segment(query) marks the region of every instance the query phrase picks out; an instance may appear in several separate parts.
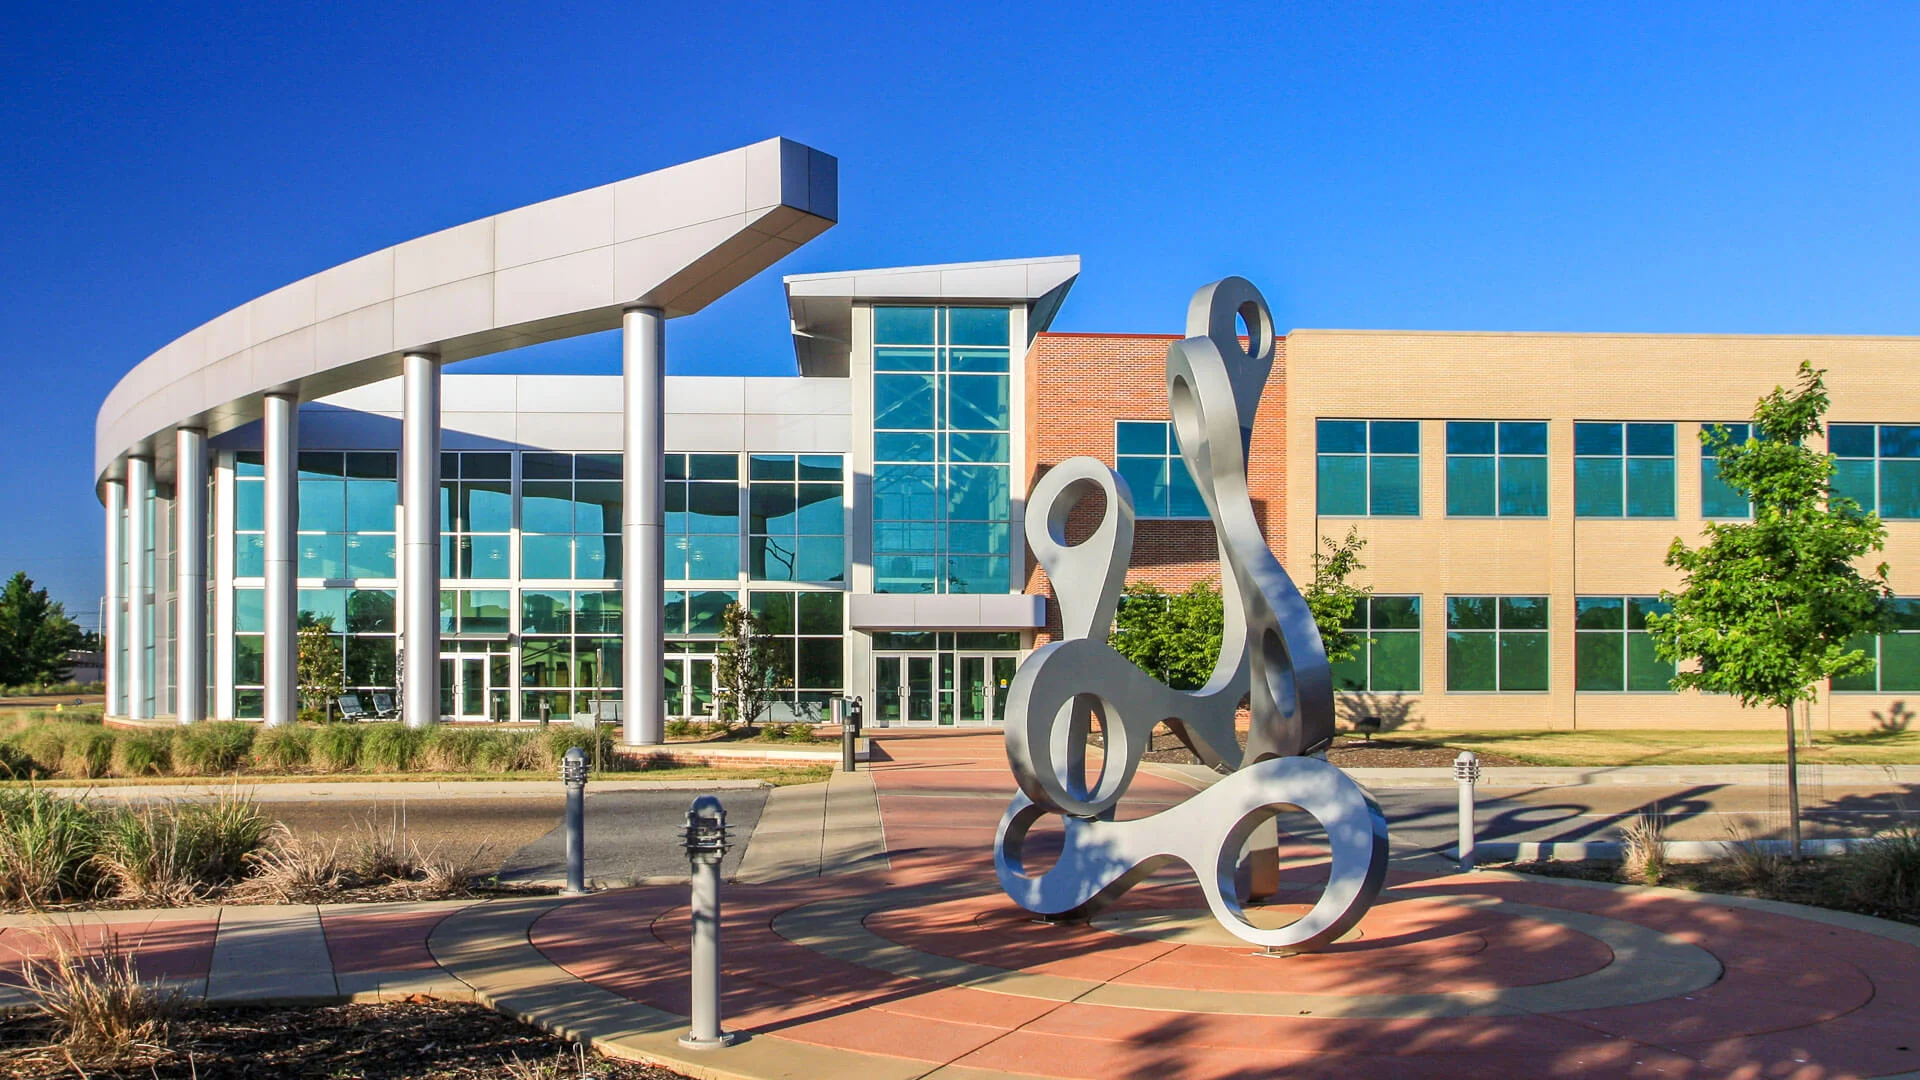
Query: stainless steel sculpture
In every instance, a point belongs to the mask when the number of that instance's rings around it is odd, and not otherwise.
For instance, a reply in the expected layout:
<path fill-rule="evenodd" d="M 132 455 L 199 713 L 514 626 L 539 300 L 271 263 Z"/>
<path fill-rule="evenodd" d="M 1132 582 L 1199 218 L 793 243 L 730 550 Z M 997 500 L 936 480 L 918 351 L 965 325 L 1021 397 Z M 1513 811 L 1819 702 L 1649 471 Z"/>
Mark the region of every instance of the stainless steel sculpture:
<path fill-rule="evenodd" d="M 1298 952 L 1322 948 L 1352 928 L 1379 894 L 1389 847 L 1385 820 L 1373 798 L 1342 771 L 1312 754 L 1327 746 L 1335 733 L 1331 673 L 1311 611 L 1264 541 L 1247 488 L 1247 463 L 1255 414 L 1273 362 L 1275 338 L 1269 307 L 1251 282 L 1233 276 L 1199 289 L 1190 304 L 1186 338 L 1170 346 L 1167 360 L 1168 406 L 1181 451 L 1215 526 L 1221 563 L 1225 623 L 1220 657 L 1206 686 L 1191 693 L 1172 689 L 1146 675 L 1106 643 L 1132 548 L 1134 510 L 1125 481 L 1096 458 L 1062 461 L 1034 486 L 1026 517 L 1027 543 L 1049 576 L 1062 613 L 1063 639 L 1036 649 L 1020 667 L 1009 691 L 1006 736 L 1009 759 L 1020 789 L 998 828 L 995 859 L 1000 885 L 1024 908 L 1047 915 L 1090 916 L 1173 858 L 1193 867 L 1213 914 L 1230 932 L 1254 944 Z M 1328 885 L 1308 915 L 1280 929 L 1257 928 L 1246 919 L 1235 880 L 1246 842 L 1275 814 L 1290 807 L 1310 813 L 1324 828 L 1333 856 Z M 1158 815 L 1122 822 L 1113 817 L 1158 723 L 1166 723 L 1205 762 L 1230 772 L 1211 788 Z M 1064 850 L 1050 871 L 1029 877 L 1021 855 L 1028 830 L 1047 813 L 1063 816 Z M 1096 492 L 1103 496 L 1104 514 L 1089 539 L 1069 546 L 1064 529 L 1073 510 Z M 1084 760 L 1097 715 L 1104 741 L 1103 764 L 1090 782 Z M 1234 714 L 1243 696 L 1250 701 L 1251 725 L 1244 751 L 1235 735 Z M 1235 316 L 1245 322 L 1249 344 L 1241 346 Z"/>

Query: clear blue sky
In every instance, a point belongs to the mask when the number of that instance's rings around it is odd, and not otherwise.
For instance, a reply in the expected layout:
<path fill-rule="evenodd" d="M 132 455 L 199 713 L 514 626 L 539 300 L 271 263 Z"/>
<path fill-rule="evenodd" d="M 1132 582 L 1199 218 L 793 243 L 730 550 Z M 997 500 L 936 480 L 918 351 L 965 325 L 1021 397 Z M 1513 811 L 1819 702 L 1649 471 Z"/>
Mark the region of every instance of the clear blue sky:
<path fill-rule="evenodd" d="M 8 5 L 0 36 L 0 573 L 24 568 L 91 624 L 101 584 L 101 518 L 90 480 L 94 410 L 125 370 L 171 338 L 253 296 L 368 251 L 487 214 L 781 134 L 841 158 L 840 225 L 708 311 L 670 326 L 670 371 L 776 375 L 792 371 L 779 273 L 1078 252 L 1085 266 L 1057 329 L 1174 331 L 1196 285 L 1235 272 L 1263 286 L 1281 326 L 1920 334 L 1920 6 L 1444 4 L 1125 8 L 1022 3 L 815 5 L 463 4 L 254 5 L 244 12 L 73 3 Z M 612 371 L 605 338 L 547 349 L 542 362 Z M 454 370 L 526 368 L 517 355 Z"/>

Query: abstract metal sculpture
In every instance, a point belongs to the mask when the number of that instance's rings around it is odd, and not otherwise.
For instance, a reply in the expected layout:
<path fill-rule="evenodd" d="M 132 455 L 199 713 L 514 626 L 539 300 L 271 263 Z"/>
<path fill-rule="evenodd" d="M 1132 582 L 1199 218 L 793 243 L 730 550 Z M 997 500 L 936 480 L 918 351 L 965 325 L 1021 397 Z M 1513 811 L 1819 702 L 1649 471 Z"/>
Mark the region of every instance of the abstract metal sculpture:
<path fill-rule="evenodd" d="M 995 865 L 1002 888 L 1026 909 L 1053 916 L 1091 916 L 1172 858 L 1192 866 L 1214 915 L 1228 931 L 1254 944 L 1295 952 L 1320 949 L 1353 928 L 1376 897 L 1385 878 L 1388 844 L 1386 821 L 1371 796 L 1342 771 L 1312 754 L 1329 745 L 1335 732 L 1331 674 L 1314 619 L 1303 598 L 1264 542 L 1247 488 L 1247 465 L 1255 414 L 1273 362 L 1275 338 L 1269 307 L 1251 283 L 1233 276 L 1199 289 L 1190 304 L 1186 338 L 1171 345 L 1167 356 L 1168 404 L 1181 452 L 1217 531 L 1225 622 L 1219 659 L 1205 687 L 1178 692 L 1146 675 L 1106 643 L 1132 549 L 1134 510 L 1125 481 L 1098 460 L 1082 456 L 1059 463 L 1034 486 L 1026 518 L 1027 541 L 1051 581 L 1062 615 L 1063 639 L 1035 649 L 1014 677 L 1007 705 L 1006 749 L 1020 788 L 996 836 Z M 1333 856 L 1329 880 L 1316 905 L 1301 919 L 1278 929 L 1259 928 L 1246 919 L 1236 876 L 1248 840 L 1276 814 L 1290 808 L 1306 811 L 1323 827 Z M 1114 814 L 1159 723 L 1165 723 L 1204 761 L 1229 775 L 1177 806 L 1141 820 L 1115 821 Z M 1035 877 L 1025 872 L 1021 849 L 1029 829 L 1047 813 L 1063 816 L 1063 851 L 1053 868 Z M 1069 546 L 1064 529 L 1073 509 L 1098 491 L 1105 513 L 1088 539 Z M 1097 715 L 1103 738 L 1103 765 L 1090 783 L 1084 761 Z M 1234 716 L 1242 697 L 1250 701 L 1251 723 L 1244 751 L 1235 735 Z M 1249 343 L 1241 346 L 1235 317 L 1244 321 Z"/>

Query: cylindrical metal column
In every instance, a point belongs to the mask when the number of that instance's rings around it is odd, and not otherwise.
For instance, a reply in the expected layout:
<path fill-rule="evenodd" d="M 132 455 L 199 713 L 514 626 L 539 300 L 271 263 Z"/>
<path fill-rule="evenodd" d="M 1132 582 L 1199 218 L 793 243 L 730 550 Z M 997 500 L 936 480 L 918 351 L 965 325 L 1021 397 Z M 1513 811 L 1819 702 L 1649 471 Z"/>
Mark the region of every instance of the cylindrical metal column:
<path fill-rule="evenodd" d="M 566 795 L 565 824 L 566 884 L 561 895 L 583 895 L 586 891 L 584 868 L 584 788 L 587 778 L 587 768 L 584 752 L 577 746 L 568 749 L 563 758 L 561 773 Z"/>
<path fill-rule="evenodd" d="M 272 393 L 265 395 L 263 423 L 264 512 L 264 720 L 267 727 L 294 723 L 298 715 L 297 543 L 298 521 L 298 400 L 292 394 Z"/>
<path fill-rule="evenodd" d="M 660 744 L 664 736 L 663 657 L 664 647 L 664 313 L 656 307 L 629 308 L 623 315 L 624 428 L 623 448 L 623 739 L 631 745 Z"/>
<path fill-rule="evenodd" d="M 151 699 L 153 690 L 147 654 L 151 644 L 149 617 L 152 604 L 152 588 L 146 551 L 152 541 L 149 519 L 153 503 L 152 462 L 143 458 L 128 458 L 126 465 L 128 497 L 126 541 L 127 564 L 126 657 L 127 661 L 126 684 L 127 702 L 126 717 L 137 719 L 151 718 Z"/>
<path fill-rule="evenodd" d="M 707 1047 L 727 1045 L 721 1029 L 720 992 L 720 868 L 719 859 L 696 861 L 691 868 L 690 915 L 692 926 L 690 949 L 691 972 L 690 1030 L 685 1042 Z"/>
<path fill-rule="evenodd" d="M 100 630 L 104 647 L 103 678 L 105 683 L 106 713 L 112 716 L 126 716 L 123 650 L 127 644 L 122 630 L 125 572 L 124 522 L 126 507 L 126 488 L 124 480 L 109 479 L 104 485 L 106 527 L 105 542 L 106 586 L 105 609 Z"/>
<path fill-rule="evenodd" d="M 206 434 L 203 430 L 183 428 L 176 431 L 176 472 L 174 506 L 176 526 L 175 711 L 178 723 L 191 724 L 206 718 L 207 674 L 208 471 Z"/>
<path fill-rule="evenodd" d="M 441 524 L 440 517 L 440 447 L 441 443 L 440 364 L 436 356 L 412 353 L 403 356 L 402 498 L 403 502 L 403 621 L 401 645 L 404 657 L 404 682 L 400 714 L 410 728 L 424 728 L 436 722 L 440 716 L 439 620 Z"/>

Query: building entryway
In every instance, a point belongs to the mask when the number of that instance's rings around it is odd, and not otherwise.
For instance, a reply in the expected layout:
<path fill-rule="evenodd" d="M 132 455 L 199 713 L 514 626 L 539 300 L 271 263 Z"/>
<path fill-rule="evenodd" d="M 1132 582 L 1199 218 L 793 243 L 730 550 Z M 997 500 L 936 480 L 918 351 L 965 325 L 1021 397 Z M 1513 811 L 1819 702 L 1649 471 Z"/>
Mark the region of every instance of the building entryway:
<path fill-rule="evenodd" d="M 461 652 L 443 653 L 440 658 L 440 690 L 442 719 L 454 721 L 504 721 L 508 719 L 508 700 L 511 687 L 510 659 L 503 650 L 496 653 L 483 644 L 477 652 L 464 643 Z"/>
<path fill-rule="evenodd" d="M 873 659 L 873 693 L 874 711 L 870 723 L 880 727 L 917 726 L 975 726 L 998 725 L 1004 722 L 1005 699 L 1020 658 L 1017 653 L 939 651 L 919 653 L 875 653 Z"/>
<path fill-rule="evenodd" d="M 665 702 L 664 715 L 671 718 L 710 719 L 714 713 L 715 689 L 715 657 L 674 654 L 665 657 L 663 671 Z"/>

